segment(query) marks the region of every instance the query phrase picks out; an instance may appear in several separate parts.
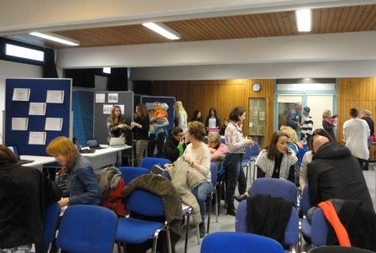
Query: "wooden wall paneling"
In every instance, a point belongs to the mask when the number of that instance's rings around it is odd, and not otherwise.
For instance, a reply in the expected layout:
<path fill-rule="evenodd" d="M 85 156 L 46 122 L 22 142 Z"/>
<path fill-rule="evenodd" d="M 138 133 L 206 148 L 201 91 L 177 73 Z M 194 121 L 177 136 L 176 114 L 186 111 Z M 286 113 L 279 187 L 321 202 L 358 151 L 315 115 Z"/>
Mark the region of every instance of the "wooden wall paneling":
<path fill-rule="evenodd" d="M 371 78 L 342 78 L 338 80 L 337 94 L 339 99 L 338 100 L 338 110 L 339 118 L 337 130 L 338 139 L 341 143 L 343 138 L 342 131 L 342 127 L 344 122 L 350 118 L 349 112 L 351 108 L 357 108 L 360 112 L 365 109 L 371 110 L 376 115 L 376 78 Z"/>

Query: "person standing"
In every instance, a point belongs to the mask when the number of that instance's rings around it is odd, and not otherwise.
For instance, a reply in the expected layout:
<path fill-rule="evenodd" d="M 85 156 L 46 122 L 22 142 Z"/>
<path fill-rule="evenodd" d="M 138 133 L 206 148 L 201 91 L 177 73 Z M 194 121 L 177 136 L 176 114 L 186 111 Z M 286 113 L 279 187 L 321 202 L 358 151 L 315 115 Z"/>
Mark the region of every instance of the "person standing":
<path fill-rule="evenodd" d="M 327 109 L 327 110 L 324 111 L 322 115 L 322 125 L 323 129 L 327 131 L 331 136 L 334 140 L 336 140 L 335 131 L 334 132 L 335 124 L 335 120 L 337 116 L 335 115 L 332 116 L 331 113 L 331 111 Z"/>
<path fill-rule="evenodd" d="M 140 166 L 144 153 L 147 149 L 149 141 L 149 129 L 150 123 L 149 114 L 145 105 L 143 104 L 139 104 L 136 106 L 134 122 L 131 122 L 131 128 L 134 133 L 136 141 L 136 143 L 135 162 L 136 166 Z"/>
<path fill-rule="evenodd" d="M 310 107 L 304 107 L 303 110 L 303 122 L 301 128 L 301 139 L 303 142 L 304 143 L 309 143 L 311 137 L 313 132 L 313 120 L 311 116 L 309 115 L 310 113 Z"/>
<path fill-rule="evenodd" d="M 242 167 L 242 163 L 243 155 L 245 151 L 245 147 L 254 145 L 254 141 L 249 138 L 245 138 L 243 134 L 242 128 L 246 115 L 246 110 L 242 107 L 239 106 L 232 109 L 229 116 L 230 123 L 228 125 L 225 131 L 225 138 L 228 150 L 225 156 L 224 165 L 227 171 L 227 188 L 226 192 L 227 210 L 227 214 L 230 215 L 235 216 L 234 195 L 236 186 L 238 185 L 239 194 L 244 194 L 246 190 L 246 180 L 244 172 Z"/>
<path fill-rule="evenodd" d="M 176 101 L 174 105 L 175 111 L 175 116 L 176 120 L 175 120 L 177 124 L 176 123 L 175 127 L 179 127 L 182 128 L 184 133 L 186 133 L 188 129 L 187 126 L 187 113 L 184 108 L 183 105 L 182 101 Z"/>
<path fill-rule="evenodd" d="M 344 122 L 343 127 L 343 136 L 345 141 L 345 145 L 357 159 L 362 169 L 364 169 L 365 162 L 369 159 L 368 140 L 370 133 L 370 129 L 366 121 L 358 118 L 358 110 L 355 108 L 351 108 L 350 113 L 351 119 Z"/>
<path fill-rule="evenodd" d="M 362 119 L 366 121 L 370 129 L 370 135 L 368 139 L 368 149 L 370 152 L 370 148 L 372 144 L 372 141 L 373 143 L 372 137 L 374 134 L 374 122 L 372 118 L 371 119 L 372 112 L 368 110 L 363 110 L 362 113 Z M 369 160 L 371 159 L 368 159 L 365 163 L 364 170 L 368 170 L 369 164 Z"/>
<path fill-rule="evenodd" d="M 60 136 L 53 139 L 48 145 L 46 149 L 46 153 L 51 156 L 55 157 L 55 159 L 62 167 L 67 169 L 68 173 L 67 186 L 69 193 L 69 197 L 64 197 L 59 201 L 59 205 L 63 207 L 71 205 L 83 204 L 96 205 L 100 205 L 101 203 L 102 192 L 92 166 L 88 160 L 79 153 L 71 140 L 64 136 Z"/>
<path fill-rule="evenodd" d="M 218 131 L 219 133 L 220 125 L 220 120 L 218 116 L 217 117 L 217 112 L 215 108 L 210 108 L 209 111 L 207 118 L 206 116 L 205 125 L 208 133 L 209 133 L 213 131 Z"/>
<path fill-rule="evenodd" d="M 123 118 L 120 106 L 113 106 L 113 107 L 111 111 L 111 115 L 107 118 L 108 138 L 115 137 L 122 137 L 125 135 L 125 131 L 130 127 L 126 124 L 125 123 L 125 119 Z"/>
<path fill-rule="evenodd" d="M 296 102 L 296 103 L 294 108 L 290 110 L 287 121 L 287 125 L 291 127 L 296 131 L 299 130 L 300 126 L 300 120 L 301 116 L 300 115 L 300 111 L 302 106 L 300 101 Z"/>
<path fill-rule="evenodd" d="M 202 114 L 200 110 L 196 109 L 193 114 L 193 118 L 192 116 L 191 121 L 198 121 L 202 123 L 203 123 L 203 121 Z"/>
<path fill-rule="evenodd" d="M 19 165 L 17 157 L 4 145 L 0 145 L 0 233 L 0 252 L 11 253 L 29 253 L 33 243 L 42 241 L 43 225 L 43 219 L 45 210 L 51 203 L 61 200 L 61 193 L 57 186 L 52 182 L 39 170 L 35 168 Z"/>

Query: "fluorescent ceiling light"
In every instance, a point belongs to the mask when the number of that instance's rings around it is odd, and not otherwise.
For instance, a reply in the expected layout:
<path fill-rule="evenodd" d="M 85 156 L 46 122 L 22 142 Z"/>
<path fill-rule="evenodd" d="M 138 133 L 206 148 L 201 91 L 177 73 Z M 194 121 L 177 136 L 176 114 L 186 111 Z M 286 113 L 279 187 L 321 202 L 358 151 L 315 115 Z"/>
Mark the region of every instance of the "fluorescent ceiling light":
<path fill-rule="evenodd" d="M 176 40 L 180 39 L 180 34 L 175 31 L 167 26 L 161 23 L 154 23 L 148 22 L 150 23 L 143 23 L 142 25 L 159 34 L 171 40 Z"/>
<path fill-rule="evenodd" d="M 57 34 L 47 33 L 31 32 L 30 35 L 53 41 L 67 45 L 72 46 L 78 46 L 79 44 L 79 42 L 75 40 L 58 35 Z"/>
<path fill-rule="evenodd" d="M 295 13 L 297 23 L 297 27 L 299 32 L 309 32 L 311 31 L 312 23 L 312 17 L 311 10 L 309 9 L 299 9 L 301 10 L 296 10 Z"/>

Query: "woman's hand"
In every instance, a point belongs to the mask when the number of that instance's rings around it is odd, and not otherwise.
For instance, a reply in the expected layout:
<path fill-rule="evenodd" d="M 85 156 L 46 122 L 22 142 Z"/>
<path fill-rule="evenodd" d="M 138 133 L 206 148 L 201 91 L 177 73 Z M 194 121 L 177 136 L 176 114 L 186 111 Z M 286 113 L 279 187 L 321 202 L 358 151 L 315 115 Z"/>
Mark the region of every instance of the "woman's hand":
<path fill-rule="evenodd" d="M 194 162 L 193 159 L 186 155 L 183 155 L 183 160 L 189 164 L 191 166 L 193 166 Z"/>
<path fill-rule="evenodd" d="M 64 207 L 68 205 L 69 203 L 69 198 L 61 198 L 58 202 L 58 204 L 61 206 L 59 207 Z"/>

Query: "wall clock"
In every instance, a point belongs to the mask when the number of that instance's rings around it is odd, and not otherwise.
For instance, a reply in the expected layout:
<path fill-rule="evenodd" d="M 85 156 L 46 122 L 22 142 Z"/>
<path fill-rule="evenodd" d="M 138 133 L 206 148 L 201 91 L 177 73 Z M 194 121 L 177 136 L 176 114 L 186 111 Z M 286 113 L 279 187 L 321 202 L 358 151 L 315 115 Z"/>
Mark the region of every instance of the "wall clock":
<path fill-rule="evenodd" d="M 255 92 L 259 92 L 261 89 L 261 84 L 257 82 L 256 82 L 252 84 L 252 90 Z"/>

